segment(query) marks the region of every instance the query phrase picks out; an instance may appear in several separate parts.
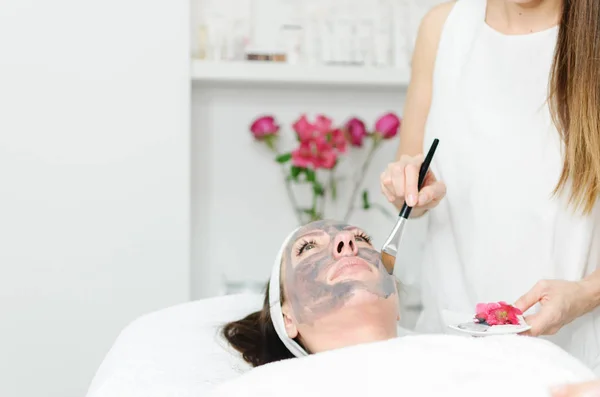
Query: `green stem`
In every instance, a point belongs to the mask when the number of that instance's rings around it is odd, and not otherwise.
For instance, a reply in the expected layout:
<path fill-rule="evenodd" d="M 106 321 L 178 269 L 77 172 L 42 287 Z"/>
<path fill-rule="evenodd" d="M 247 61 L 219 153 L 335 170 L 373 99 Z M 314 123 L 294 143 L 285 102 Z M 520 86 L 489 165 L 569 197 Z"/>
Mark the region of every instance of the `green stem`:
<path fill-rule="evenodd" d="M 298 206 L 297 201 L 294 194 L 292 190 L 290 181 L 288 178 L 288 174 L 285 166 L 281 165 L 282 173 L 284 177 L 285 185 L 287 194 L 290 201 L 292 205 L 299 226 L 303 224 L 303 221 L 301 216 L 301 212 Z"/>
<path fill-rule="evenodd" d="M 369 166 L 376 151 L 380 147 L 381 140 L 374 138 L 373 140 L 373 144 L 365 160 L 362 165 L 360 170 L 359 177 L 356 181 L 352 192 L 348 208 L 344 217 L 344 222 L 348 222 L 349 219 L 354 209 L 354 204 L 356 200 L 365 177 Z"/>
<path fill-rule="evenodd" d="M 332 169 L 329 174 L 329 187 L 331 190 L 331 194 L 333 202 L 334 201 L 337 199 L 337 185 L 335 182 L 335 178 L 334 169 Z"/>
<path fill-rule="evenodd" d="M 312 207 L 311 210 L 311 221 L 317 220 L 318 215 L 317 208 L 317 204 L 318 196 L 313 187 Z"/>
<path fill-rule="evenodd" d="M 329 170 L 329 184 L 326 188 L 326 185 L 322 185 L 323 187 L 323 194 L 320 201 L 321 201 L 320 217 L 323 219 L 325 218 L 325 209 L 326 205 L 328 188 L 327 187 L 331 188 L 332 184 L 331 182 L 334 178 L 334 169 Z M 332 199 L 335 200 L 335 196 L 333 191 L 332 190 L 331 195 Z"/>
<path fill-rule="evenodd" d="M 284 179 L 287 196 L 290 201 L 294 211 L 299 226 L 303 224 L 303 222 L 300 209 L 299 208 L 294 194 L 292 190 L 290 181 L 288 178 L 288 172 L 284 164 L 281 164 L 280 166 Z M 267 141 L 267 145 L 276 156 L 280 155 L 272 141 Z"/>

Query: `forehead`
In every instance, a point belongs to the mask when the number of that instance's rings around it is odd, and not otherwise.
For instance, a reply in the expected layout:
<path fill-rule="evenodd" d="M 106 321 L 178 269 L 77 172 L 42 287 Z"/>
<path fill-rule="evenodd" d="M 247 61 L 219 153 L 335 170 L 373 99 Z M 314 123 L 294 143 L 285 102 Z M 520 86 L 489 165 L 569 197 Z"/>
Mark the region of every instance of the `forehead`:
<path fill-rule="evenodd" d="M 306 234 L 314 232 L 323 232 L 332 235 L 344 230 L 349 230 L 357 228 L 342 222 L 327 220 L 318 221 L 312 222 L 300 228 L 294 235 L 292 241 Z"/>

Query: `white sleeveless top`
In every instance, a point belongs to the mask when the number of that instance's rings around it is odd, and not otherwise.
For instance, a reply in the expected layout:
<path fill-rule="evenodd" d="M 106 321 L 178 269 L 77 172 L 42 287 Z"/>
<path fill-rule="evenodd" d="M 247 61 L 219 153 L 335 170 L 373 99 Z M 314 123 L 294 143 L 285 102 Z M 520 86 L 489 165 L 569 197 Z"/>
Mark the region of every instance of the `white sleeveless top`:
<path fill-rule="evenodd" d="M 552 122 L 546 101 L 549 75 L 558 31 L 557 27 L 536 33 L 523 35 L 504 35 L 485 23 L 486 0 L 458 0 L 446 21 L 439 45 L 434 72 L 432 102 L 426 127 L 424 147 L 425 152 L 435 137 L 441 140 L 431 169 L 447 184 L 447 197 L 430 213 L 422 273 L 423 313 L 417 325 L 417 332 L 446 332 L 449 320 L 443 313 L 473 313 L 477 302 L 505 301 L 512 303 L 542 279 L 578 280 L 594 271 L 600 263 L 599 211 L 597 205 L 592 216 L 584 217 L 573 212 L 565 198 L 552 195 L 562 168 L 561 139 Z M 600 310 L 596 310 L 565 327 L 559 334 L 549 338 L 600 373 Z"/>

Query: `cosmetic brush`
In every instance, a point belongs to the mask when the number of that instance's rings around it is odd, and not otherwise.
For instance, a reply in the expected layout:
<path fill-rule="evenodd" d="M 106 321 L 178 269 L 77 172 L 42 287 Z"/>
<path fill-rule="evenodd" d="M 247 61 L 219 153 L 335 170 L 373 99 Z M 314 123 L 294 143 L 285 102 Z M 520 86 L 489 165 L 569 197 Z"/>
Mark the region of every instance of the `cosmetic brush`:
<path fill-rule="evenodd" d="M 393 274 L 398 248 L 404 230 L 405 224 L 411 213 L 412 207 L 408 206 L 405 201 L 402 207 L 395 225 L 392 231 L 386 240 L 381 250 L 381 256 L 383 264 L 387 271 L 391 274 Z M 420 190 L 429 169 L 430 164 L 439 142 L 438 138 L 434 140 L 420 168 L 418 183 L 418 190 Z"/>

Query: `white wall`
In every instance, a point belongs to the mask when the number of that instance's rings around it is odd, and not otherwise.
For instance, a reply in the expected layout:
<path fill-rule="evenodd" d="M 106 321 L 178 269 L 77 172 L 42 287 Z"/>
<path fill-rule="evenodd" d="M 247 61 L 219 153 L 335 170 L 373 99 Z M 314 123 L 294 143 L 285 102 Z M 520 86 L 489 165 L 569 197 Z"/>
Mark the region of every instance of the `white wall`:
<path fill-rule="evenodd" d="M 1 3 L 0 12 L 0 395 L 8 397 L 72 397 L 84 395 L 91 378 L 120 329 L 139 314 L 189 299 L 189 24 L 188 1 L 151 2 L 139 0 L 106 0 L 98 3 L 73 0 L 20 0 Z"/>

